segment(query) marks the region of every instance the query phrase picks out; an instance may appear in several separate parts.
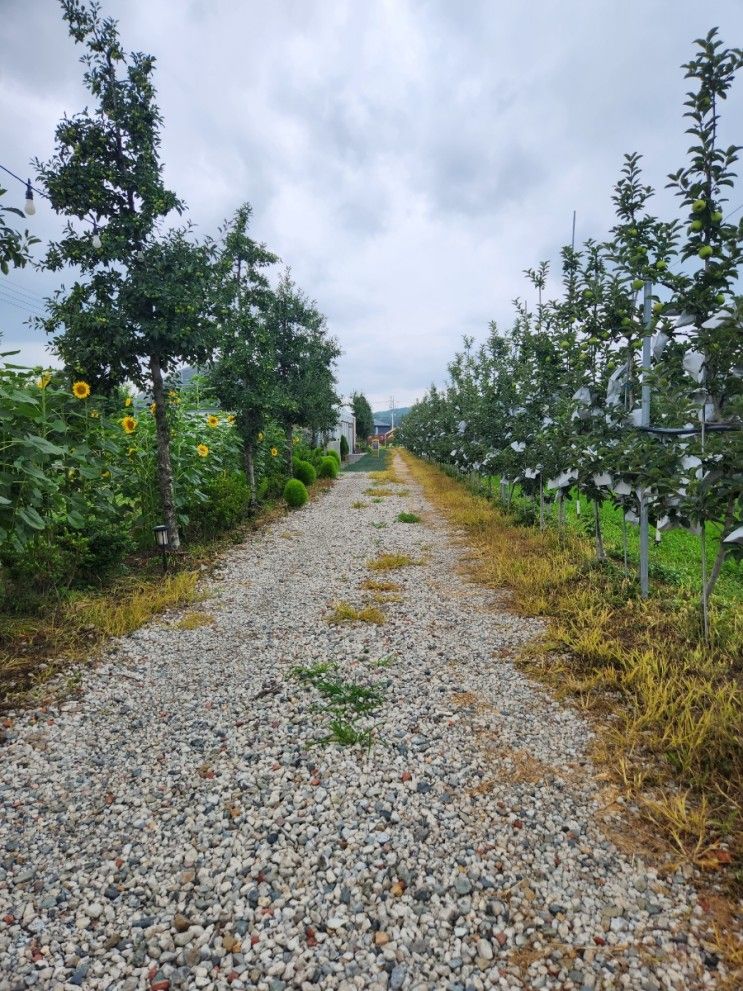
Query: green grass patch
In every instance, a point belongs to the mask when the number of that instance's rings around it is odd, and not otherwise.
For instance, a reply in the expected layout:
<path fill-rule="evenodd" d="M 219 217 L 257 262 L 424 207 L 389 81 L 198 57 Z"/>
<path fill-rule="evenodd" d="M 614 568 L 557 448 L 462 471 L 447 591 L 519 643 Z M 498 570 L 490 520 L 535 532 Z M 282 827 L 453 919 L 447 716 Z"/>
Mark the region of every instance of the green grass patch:
<path fill-rule="evenodd" d="M 421 520 L 420 516 L 413 513 L 407 512 L 401 512 L 397 518 L 398 521 L 403 523 L 412 524 L 419 523 Z"/>

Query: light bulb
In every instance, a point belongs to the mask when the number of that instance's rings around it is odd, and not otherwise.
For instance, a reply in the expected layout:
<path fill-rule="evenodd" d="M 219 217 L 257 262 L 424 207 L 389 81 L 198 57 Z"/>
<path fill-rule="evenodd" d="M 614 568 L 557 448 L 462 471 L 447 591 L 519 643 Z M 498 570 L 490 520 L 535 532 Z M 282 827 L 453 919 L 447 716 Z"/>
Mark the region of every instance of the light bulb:
<path fill-rule="evenodd" d="M 102 241 L 97 231 L 93 234 L 92 243 L 93 247 L 97 250 L 102 247 Z"/>
<path fill-rule="evenodd" d="M 28 179 L 26 190 L 24 211 L 27 216 L 33 216 L 36 212 L 36 210 L 33 198 L 33 193 L 30 181 Z"/>

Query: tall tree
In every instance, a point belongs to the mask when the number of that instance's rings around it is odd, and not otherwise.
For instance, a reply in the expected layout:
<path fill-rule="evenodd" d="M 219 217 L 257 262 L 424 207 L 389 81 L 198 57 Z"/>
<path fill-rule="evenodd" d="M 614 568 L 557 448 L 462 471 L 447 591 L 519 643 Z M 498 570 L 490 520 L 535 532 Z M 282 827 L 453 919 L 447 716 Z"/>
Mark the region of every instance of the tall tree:
<path fill-rule="evenodd" d="M 153 81 L 154 58 L 143 53 L 124 53 L 115 20 L 101 17 L 99 3 L 80 0 L 61 0 L 63 17 L 75 42 L 83 46 L 84 81 L 93 103 L 71 117 L 65 116 L 55 130 L 55 153 L 48 162 L 35 164 L 56 212 L 93 223 L 80 233 L 70 220 L 60 241 L 49 246 L 45 264 L 54 271 L 73 264 L 80 274 L 70 289 L 61 288 L 49 302 L 49 316 L 38 321 L 54 338 L 54 348 L 74 372 L 107 392 L 128 379 L 143 385 L 149 379 L 156 402 L 159 486 L 172 546 L 179 546 L 169 449 L 169 432 L 162 374 L 179 361 L 203 361 L 210 355 L 208 302 L 211 267 L 209 246 L 194 244 L 183 229 L 157 240 L 158 222 L 174 210 L 182 213 L 183 205 L 164 184 L 159 150 L 162 119 L 156 103 Z"/>
<path fill-rule="evenodd" d="M 235 416 L 235 425 L 242 439 L 245 468 L 250 487 L 252 505 L 256 502 L 256 484 L 254 462 L 256 438 L 271 413 L 275 389 L 275 354 L 264 317 L 271 299 L 271 290 L 263 269 L 279 261 L 275 255 L 249 237 L 248 231 L 252 209 L 247 203 L 241 206 L 221 230 L 220 261 L 220 329 L 218 354 L 209 371 L 209 380 L 223 408 L 231 410 Z"/>
<path fill-rule="evenodd" d="M 360 392 L 354 392 L 351 397 L 352 407 L 356 422 L 356 432 L 358 437 L 368 438 L 373 432 L 374 428 L 373 413 L 370 405 L 364 394 Z"/>

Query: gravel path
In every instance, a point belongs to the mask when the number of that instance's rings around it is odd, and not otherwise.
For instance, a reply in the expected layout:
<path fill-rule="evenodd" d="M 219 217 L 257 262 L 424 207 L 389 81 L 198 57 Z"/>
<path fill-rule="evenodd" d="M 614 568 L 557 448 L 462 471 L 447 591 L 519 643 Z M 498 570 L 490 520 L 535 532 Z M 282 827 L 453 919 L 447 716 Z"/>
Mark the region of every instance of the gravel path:
<path fill-rule="evenodd" d="M 620 853 L 594 823 L 600 797 L 586 752 L 591 733 L 576 713 L 557 704 L 513 667 L 508 654 L 532 635 L 538 624 L 500 610 L 495 596 L 468 584 L 459 572 L 463 550 L 411 482 L 407 494 L 370 501 L 368 475 L 351 473 L 326 495 L 232 551 L 205 589 L 209 597 L 199 608 L 215 617 L 212 625 L 183 630 L 172 615 L 119 642 L 96 669 L 85 674 L 82 699 L 51 711 L 18 714 L 0 752 L 0 991 L 30 988 L 190 989 L 194 988 L 447 989 L 691 989 L 715 986 L 720 974 L 698 945 L 702 913 L 681 875 L 664 881 L 640 860 Z M 317 688 L 290 675 L 294 666 L 336 661 L 344 678 L 375 686 L 384 698 L 378 711 L 358 723 L 375 731 L 373 748 L 312 745 L 330 727 Z M 360 583 L 371 577 L 400 583 L 399 601 L 384 602 L 385 624 L 328 624 L 332 603 L 377 604 Z M 372 576 L 365 563 L 381 552 L 405 553 L 421 563 Z M 420 525 L 396 522 L 401 509 L 423 514 Z"/>

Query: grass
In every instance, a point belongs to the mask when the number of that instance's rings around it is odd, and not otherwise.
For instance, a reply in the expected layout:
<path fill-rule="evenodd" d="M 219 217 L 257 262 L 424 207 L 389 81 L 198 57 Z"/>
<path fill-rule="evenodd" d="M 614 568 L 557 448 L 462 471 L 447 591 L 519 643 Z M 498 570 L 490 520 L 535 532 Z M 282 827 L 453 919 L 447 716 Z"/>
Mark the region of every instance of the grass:
<path fill-rule="evenodd" d="M 386 592 L 401 592 L 402 586 L 395 582 L 373 579 L 366 579 L 361 584 L 362 588 L 369 591 L 385 593 Z"/>
<path fill-rule="evenodd" d="M 373 487 L 366 490 L 366 494 L 375 499 L 390 497 L 396 494 L 392 489 L 381 487 Z"/>
<path fill-rule="evenodd" d="M 349 472 L 362 472 L 367 473 L 387 470 L 390 464 L 392 457 L 392 450 L 388 448 L 379 450 L 379 454 L 373 453 L 367 453 L 360 459 L 354 463 L 344 464 L 343 470 Z"/>
<path fill-rule="evenodd" d="M 207 626 L 212 626 L 215 620 L 213 615 L 203 612 L 193 611 L 187 613 L 175 624 L 179 629 L 192 630 Z"/>
<path fill-rule="evenodd" d="M 365 606 L 361 608 L 356 608 L 343 600 L 335 605 L 333 611 L 327 621 L 332 624 L 338 624 L 354 622 L 361 622 L 375 624 L 383 624 L 385 620 L 384 614 L 378 609 L 372 606 Z"/>
<path fill-rule="evenodd" d="M 616 563 L 597 564 L 589 538 L 573 529 L 562 538 L 552 526 L 541 532 L 535 527 L 521 526 L 498 507 L 437 468 L 403 453 L 405 462 L 432 502 L 459 528 L 471 553 L 468 566 L 474 579 L 488 587 L 507 590 L 510 606 L 519 613 L 549 617 L 547 636 L 526 648 L 520 662 L 529 673 L 548 683 L 559 697 L 570 698 L 595 715 L 600 742 L 597 751 L 625 790 L 633 793 L 646 819 L 686 857 L 701 867 L 725 872 L 724 879 L 738 890 L 743 882 L 743 614 L 734 604 L 717 601 L 712 608 L 713 642 L 706 647 L 700 640 L 697 602 L 685 587 L 656 583 L 651 599 L 639 600 L 634 577 L 627 578 Z M 725 837 L 731 844 L 729 865 Z"/>
<path fill-rule="evenodd" d="M 362 509 L 367 508 L 368 504 L 361 500 L 355 500 L 351 505 L 352 508 L 357 509 Z"/>
<path fill-rule="evenodd" d="M 0 617 L 0 704 L 7 709 L 37 700 L 49 681 L 71 664 L 91 658 L 108 638 L 123 636 L 132 632 L 162 612 L 194 602 L 197 597 L 196 589 L 197 571 L 185 571 L 165 576 L 120 581 L 101 593 L 79 595 L 48 609 L 39 617 Z"/>
<path fill-rule="evenodd" d="M 368 569 L 374 571 L 391 571 L 418 564 L 419 563 L 407 555 L 396 553 L 383 553 L 374 560 L 367 562 Z"/>
<path fill-rule="evenodd" d="M 398 521 L 403 523 L 412 524 L 418 523 L 421 521 L 421 517 L 413 513 L 407 512 L 401 512 L 397 518 Z"/>

